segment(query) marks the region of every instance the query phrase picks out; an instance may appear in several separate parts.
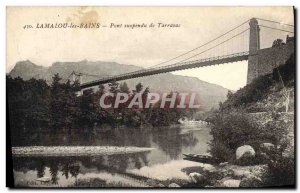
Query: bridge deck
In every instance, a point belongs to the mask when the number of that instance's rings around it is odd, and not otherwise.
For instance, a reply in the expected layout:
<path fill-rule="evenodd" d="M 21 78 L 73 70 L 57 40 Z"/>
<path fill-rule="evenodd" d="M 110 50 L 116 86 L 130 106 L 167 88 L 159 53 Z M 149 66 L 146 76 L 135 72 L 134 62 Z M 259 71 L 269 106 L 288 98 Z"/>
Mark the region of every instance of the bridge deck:
<path fill-rule="evenodd" d="M 235 54 L 216 57 L 202 59 L 194 61 L 185 62 L 183 63 L 178 63 L 171 65 L 161 67 L 146 69 L 141 70 L 123 74 L 112 76 L 107 77 L 93 81 L 85 83 L 84 83 L 80 85 L 81 89 L 87 88 L 100 85 L 101 84 L 105 84 L 114 81 L 118 81 L 130 79 L 147 76 L 175 71 L 202 67 L 216 65 L 226 63 L 236 62 L 239 61 L 248 60 L 248 58 L 249 52 L 240 52 L 242 53 L 237 53 Z"/>

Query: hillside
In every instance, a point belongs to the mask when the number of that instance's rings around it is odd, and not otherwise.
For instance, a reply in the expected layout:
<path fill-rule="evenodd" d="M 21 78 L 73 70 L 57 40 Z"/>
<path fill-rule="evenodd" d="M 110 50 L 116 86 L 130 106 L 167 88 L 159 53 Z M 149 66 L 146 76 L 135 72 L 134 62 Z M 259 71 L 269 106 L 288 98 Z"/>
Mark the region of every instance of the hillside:
<path fill-rule="evenodd" d="M 210 152 L 212 156 L 224 162 L 230 162 L 227 166 L 221 167 L 216 171 L 216 176 L 222 176 L 223 179 L 215 179 L 213 187 L 222 184 L 226 180 L 237 180 L 239 187 L 294 186 L 295 182 L 294 164 L 295 148 L 294 136 L 295 128 L 294 120 L 295 102 L 295 59 L 293 54 L 286 63 L 274 69 L 272 73 L 257 78 L 251 83 L 234 93 L 229 93 L 227 100 L 220 104 L 219 109 L 209 112 L 207 120 L 212 123 L 211 132 L 214 140 L 210 144 Z M 247 168 L 249 175 L 230 175 L 228 171 L 233 171 L 232 167 L 239 172 Z M 238 150 L 247 148 L 241 158 Z M 255 175 L 255 180 L 252 179 Z"/>
<path fill-rule="evenodd" d="M 72 73 L 72 71 L 95 75 L 99 76 L 116 75 L 141 69 L 143 68 L 131 65 L 120 64 L 112 62 L 105 62 L 99 61 L 93 62 L 85 60 L 78 62 L 57 62 L 52 64 L 52 66 L 48 67 L 39 66 L 27 60 L 18 62 L 8 75 L 14 78 L 19 76 L 25 80 L 32 78 L 41 79 L 45 79 L 49 85 L 54 74 L 59 73 L 60 76 L 65 79 Z M 126 82 L 132 90 L 136 84 L 140 82 L 146 87 L 150 87 L 150 90 L 155 91 L 192 91 L 200 94 L 204 110 L 209 110 L 213 107 L 217 107 L 220 101 L 225 101 L 228 90 L 226 88 L 200 80 L 198 78 L 176 75 L 169 73 L 152 76 L 137 78 L 136 79 L 126 80 Z M 82 76 L 82 82 L 86 82 L 97 79 L 97 77 Z"/>

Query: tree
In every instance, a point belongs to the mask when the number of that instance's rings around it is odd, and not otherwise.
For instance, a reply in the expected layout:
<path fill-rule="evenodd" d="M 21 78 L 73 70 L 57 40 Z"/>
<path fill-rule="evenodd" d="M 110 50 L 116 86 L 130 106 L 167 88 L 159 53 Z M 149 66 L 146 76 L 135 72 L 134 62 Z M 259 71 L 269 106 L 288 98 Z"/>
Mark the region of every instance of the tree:
<path fill-rule="evenodd" d="M 51 124 L 52 128 L 56 130 L 65 126 L 65 122 L 66 108 L 66 98 L 64 89 L 65 89 L 63 84 L 60 83 L 61 79 L 62 79 L 59 75 L 58 73 L 54 75 L 50 90 L 51 94 L 50 99 L 50 110 Z"/>
<path fill-rule="evenodd" d="M 80 114 L 79 102 L 78 98 L 76 94 L 76 91 L 78 91 L 78 86 L 76 81 L 72 86 L 70 83 L 70 81 L 67 81 L 67 83 L 63 85 L 64 93 L 64 98 L 65 102 L 64 105 L 64 110 L 63 110 L 65 114 L 64 115 L 65 121 L 64 125 L 69 129 L 69 132 L 73 126 L 74 127 L 78 126 L 78 118 Z"/>
<path fill-rule="evenodd" d="M 273 41 L 272 47 L 277 47 L 282 45 L 286 45 L 285 44 L 282 39 L 277 39 Z"/>
<path fill-rule="evenodd" d="M 141 82 L 139 83 L 135 86 L 136 88 L 137 89 L 132 91 L 135 93 L 138 93 L 142 91 L 143 90 L 143 86 Z"/>
<path fill-rule="evenodd" d="M 95 97 L 94 93 L 92 89 L 89 89 L 84 91 L 80 101 L 80 118 L 79 118 L 81 125 L 82 125 L 91 129 L 95 122 L 97 122 L 98 118 L 98 114 L 96 111 L 97 107 L 96 109 L 95 104 L 94 106 Z"/>
<path fill-rule="evenodd" d="M 130 92 L 130 91 L 129 87 L 128 87 L 126 82 L 122 83 L 120 85 L 120 91 L 121 93 L 125 93 L 129 94 Z"/>
<path fill-rule="evenodd" d="M 227 100 L 230 100 L 231 99 L 233 95 L 232 91 L 228 90 L 227 96 Z"/>
<path fill-rule="evenodd" d="M 107 85 L 109 85 L 109 91 L 114 94 L 115 97 L 116 95 L 120 90 L 119 89 L 119 83 L 114 80 L 115 81 L 113 81 Z"/>
<path fill-rule="evenodd" d="M 37 131 L 38 129 L 47 127 L 49 120 L 49 87 L 44 80 L 40 80 L 32 79 L 25 81 L 19 77 L 14 79 L 7 75 L 7 98 L 8 104 L 7 106 L 9 114 L 10 120 L 10 125 L 13 138 L 13 143 L 17 142 L 22 140 L 18 137 L 24 137 L 25 132 L 33 131 Z"/>
<path fill-rule="evenodd" d="M 146 88 L 143 93 L 142 95 L 143 101 L 144 103 L 145 101 L 143 100 L 146 100 L 150 91 L 149 87 L 146 87 Z"/>

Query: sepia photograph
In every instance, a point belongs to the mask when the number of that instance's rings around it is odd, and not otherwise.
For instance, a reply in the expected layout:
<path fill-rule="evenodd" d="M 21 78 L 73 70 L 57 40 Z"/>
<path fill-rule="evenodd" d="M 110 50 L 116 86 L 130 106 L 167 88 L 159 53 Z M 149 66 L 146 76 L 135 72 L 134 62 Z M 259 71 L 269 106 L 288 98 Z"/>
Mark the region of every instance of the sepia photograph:
<path fill-rule="evenodd" d="M 18 189 L 80 188 L 123 189 L 188 189 L 291 188 L 296 188 L 295 153 L 295 126 L 296 108 L 295 87 L 296 83 L 295 50 L 296 31 L 295 26 L 296 11 L 294 6 L 157 6 L 150 7 L 124 6 L 6 6 L 6 125 L 7 187 Z"/>

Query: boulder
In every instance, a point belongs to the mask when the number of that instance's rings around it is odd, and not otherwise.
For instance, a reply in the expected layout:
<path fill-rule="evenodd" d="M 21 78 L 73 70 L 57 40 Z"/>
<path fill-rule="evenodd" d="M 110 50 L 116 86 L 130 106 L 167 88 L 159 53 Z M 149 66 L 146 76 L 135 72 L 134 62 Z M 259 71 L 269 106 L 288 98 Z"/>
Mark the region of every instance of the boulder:
<path fill-rule="evenodd" d="M 193 172 L 194 173 L 190 173 L 189 176 L 194 183 L 196 183 L 200 182 L 204 180 L 204 176 L 203 175 L 199 173 Z"/>
<path fill-rule="evenodd" d="M 156 187 L 158 183 L 157 182 L 156 180 L 152 179 L 148 179 L 147 182 L 148 185 L 154 187 Z"/>
<path fill-rule="evenodd" d="M 250 176 L 252 177 L 248 177 L 243 179 L 242 180 L 240 184 L 240 187 L 245 187 L 249 188 L 250 187 L 262 187 L 263 183 L 261 179 L 262 178 L 260 178 L 256 176 Z"/>
<path fill-rule="evenodd" d="M 233 170 L 233 175 L 236 177 L 242 178 L 251 176 L 251 172 L 246 170 L 242 170 L 236 169 L 237 170 Z"/>
<path fill-rule="evenodd" d="M 214 172 L 216 171 L 216 167 L 210 164 L 205 164 L 202 166 L 203 170 L 203 171 Z"/>
<path fill-rule="evenodd" d="M 274 144 L 270 143 L 264 143 L 260 144 L 260 150 L 264 152 L 267 151 L 269 151 L 274 150 L 275 146 Z"/>
<path fill-rule="evenodd" d="M 51 179 L 50 177 L 43 177 L 36 179 L 36 181 L 40 181 L 41 184 L 50 183 Z"/>
<path fill-rule="evenodd" d="M 223 187 L 231 187 L 236 188 L 234 187 L 239 187 L 240 185 L 241 180 L 228 179 L 230 180 L 225 180 L 222 184 Z"/>
<path fill-rule="evenodd" d="M 158 182 L 157 187 L 162 187 L 160 188 L 165 187 L 162 183 L 159 183 Z"/>
<path fill-rule="evenodd" d="M 236 159 L 238 160 L 242 158 L 251 158 L 255 157 L 255 150 L 249 145 L 245 145 L 238 147 L 236 151 Z"/>
<path fill-rule="evenodd" d="M 223 162 L 218 165 L 221 167 L 223 167 L 229 164 L 229 162 Z"/>
<path fill-rule="evenodd" d="M 170 183 L 168 187 L 173 188 L 179 188 L 180 186 L 179 185 L 175 183 L 171 183 L 171 185 Z"/>

